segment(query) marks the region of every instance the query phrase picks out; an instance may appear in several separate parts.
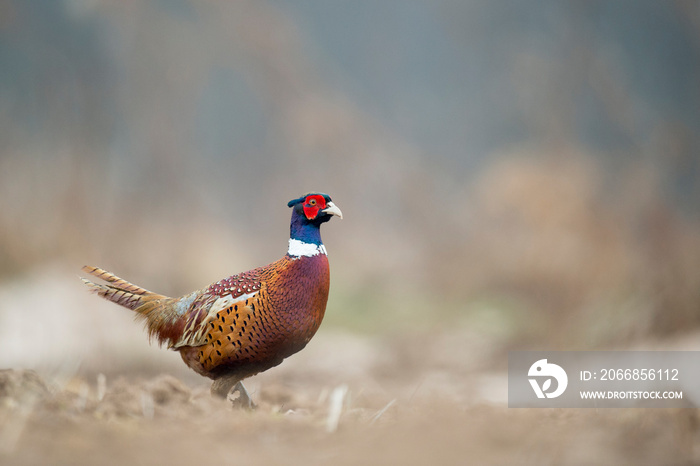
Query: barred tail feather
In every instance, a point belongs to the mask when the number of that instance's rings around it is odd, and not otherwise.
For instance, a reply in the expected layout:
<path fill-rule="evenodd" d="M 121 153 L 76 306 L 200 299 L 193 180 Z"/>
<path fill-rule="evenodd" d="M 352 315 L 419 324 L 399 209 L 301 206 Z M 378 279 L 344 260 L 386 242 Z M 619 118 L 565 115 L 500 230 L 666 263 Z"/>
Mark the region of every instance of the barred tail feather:
<path fill-rule="evenodd" d="M 84 278 L 82 280 L 88 288 L 99 296 L 103 298 L 133 310 L 135 310 L 147 302 L 163 299 L 168 297 L 154 293 L 130 283 L 100 268 L 88 266 L 84 266 L 81 270 L 110 284 L 97 284 Z"/>
<path fill-rule="evenodd" d="M 136 295 L 155 294 L 151 292 L 126 281 L 98 267 L 83 266 L 82 271 L 95 277 L 110 283 L 112 288 L 116 288 Z"/>
<path fill-rule="evenodd" d="M 173 312 L 172 304 L 178 300 L 152 292 L 128 282 L 100 268 L 88 266 L 84 266 L 82 270 L 87 273 L 103 280 L 109 284 L 98 284 L 84 278 L 82 280 L 88 288 L 99 296 L 136 312 L 137 319 L 145 320 L 146 329 L 150 338 L 157 339 L 159 344 L 168 343 L 172 344 L 178 338 L 184 324 L 180 315 Z"/>

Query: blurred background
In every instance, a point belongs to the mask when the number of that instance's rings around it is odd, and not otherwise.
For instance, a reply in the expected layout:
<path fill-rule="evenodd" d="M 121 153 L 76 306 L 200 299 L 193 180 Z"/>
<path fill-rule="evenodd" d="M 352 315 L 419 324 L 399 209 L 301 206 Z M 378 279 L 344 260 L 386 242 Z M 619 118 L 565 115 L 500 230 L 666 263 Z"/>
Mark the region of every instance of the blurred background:
<path fill-rule="evenodd" d="M 162 294 L 181 295 L 225 276 L 276 260 L 286 251 L 290 213 L 285 202 L 313 189 L 329 193 L 346 216 L 323 227 L 331 261 L 332 291 L 322 333 L 345 332 L 397 343 L 397 355 L 426 352 L 436 335 L 452 335 L 444 350 L 455 358 L 484 349 L 601 349 L 684 335 L 700 326 L 700 14 L 697 1 L 415 1 L 234 1 L 2 0 L 0 4 L 0 365 L 27 368 L 70 359 L 99 365 L 107 351 L 119 359 L 135 348 L 149 353 L 129 361 L 129 365 L 165 352 L 151 348 L 128 312 L 86 294 L 77 277 L 83 264 L 97 265 Z M 177 354 L 166 353 L 175 366 L 180 364 Z"/>
<path fill-rule="evenodd" d="M 0 464 L 14 452 L 10 464 L 106 464 L 219 461 L 235 452 L 247 464 L 287 464 L 292 456 L 311 464 L 429 464 L 448 462 L 563 464 L 696 464 L 700 459 L 698 410 L 506 410 L 506 355 L 508 350 L 700 349 L 700 3 L 695 0 L 541 0 L 223 1 L 167 0 L 0 0 L 0 370 L 0 396 Z M 246 384 L 260 407 L 253 415 L 233 411 L 209 399 L 207 381 L 185 367 L 177 353 L 151 346 L 130 312 L 88 294 L 78 277 L 83 264 L 99 266 L 155 292 L 176 297 L 235 273 L 274 261 L 286 253 L 290 213 L 285 203 L 311 190 L 329 193 L 346 217 L 322 228 L 333 271 L 325 323 L 305 350 Z M 343 405 L 334 437 L 330 412 Z"/>

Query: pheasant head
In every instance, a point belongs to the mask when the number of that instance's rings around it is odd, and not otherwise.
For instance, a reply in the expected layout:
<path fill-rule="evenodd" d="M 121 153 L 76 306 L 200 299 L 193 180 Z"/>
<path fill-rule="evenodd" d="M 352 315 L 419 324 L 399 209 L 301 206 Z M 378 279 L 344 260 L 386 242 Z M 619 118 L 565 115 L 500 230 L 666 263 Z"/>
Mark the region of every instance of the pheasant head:
<path fill-rule="evenodd" d="M 320 237 L 320 225 L 328 221 L 334 216 L 343 219 L 341 210 L 335 205 L 327 194 L 319 193 L 309 193 L 299 198 L 289 201 L 288 206 L 292 208 L 292 217 L 290 227 L 289 254 L 293 256 L 308 255 L 324 248 Z"/>

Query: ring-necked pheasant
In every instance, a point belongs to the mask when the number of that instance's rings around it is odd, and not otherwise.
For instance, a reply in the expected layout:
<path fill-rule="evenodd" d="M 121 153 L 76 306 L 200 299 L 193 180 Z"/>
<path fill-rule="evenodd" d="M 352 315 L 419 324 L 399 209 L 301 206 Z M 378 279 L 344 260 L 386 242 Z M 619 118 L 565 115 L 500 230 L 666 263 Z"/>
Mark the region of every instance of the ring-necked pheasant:
<path fill-rule="evenodd" d="M 214 380 L 211 389 L 212 394 L 233 400 L 233 393 L 239 392 L 239 401 L 248 406 L 253 404 L 241 381 L 246 378 L 280 364 L 284 359 L 305 347 L 317 330 L 324 316 L 329 290 L 329 266 L 326 250 L 321 240 L 320 226 L 334 216 L 342 217 L 341 211 L 325 193 L 311 193 L 287 203 L 292 210 L 289 245 L 286 255 L 272 264 L 225 278 L 205 288 L 178 298 L 171 298 L 148 291 L 99 268 L 86 266 L 82 270 L 108 283 L 99 285 L 83 278 L 86 285 L 99 296 L 135 311 L 138 318 L 144 319 L 149 335 L 174 350 L 179 351 L 184 362 L 196 372 Z"/>

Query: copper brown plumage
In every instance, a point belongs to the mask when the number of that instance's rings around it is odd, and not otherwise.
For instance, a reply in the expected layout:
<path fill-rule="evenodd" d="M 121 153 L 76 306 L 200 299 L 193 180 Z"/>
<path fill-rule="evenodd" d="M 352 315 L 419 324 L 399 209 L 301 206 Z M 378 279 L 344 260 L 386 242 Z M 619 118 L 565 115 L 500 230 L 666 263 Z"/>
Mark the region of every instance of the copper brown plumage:
<path fill-rule="evenodd" d="M 330 284 L 329 263 L 320 236 L 320 225 L 334 216 L 342 217 L 342 213 L 324 193 L 311 193 L 289 202 L 292 212 L 288 252 L 285 256 L 269 265 L 231 276 L 202 289 L 178 298 L 171 298 L 148 291 L 99 268 L 86 266 L 83 271 L 108 283 L 98 284 L 82 279 L 99 296 L 135 311 L 138 318 L 143 319 L 150 337 L 180 353 L 184 362 L 199 374 L 214 379 L 211 393 L 224 397 L 238 390 L 244 403 L 251 404 L 250 399 L 241 383 L 243 379 L 280 364 L 285 358 L 304 348 L 319 327 L 324 316 Z"/>

